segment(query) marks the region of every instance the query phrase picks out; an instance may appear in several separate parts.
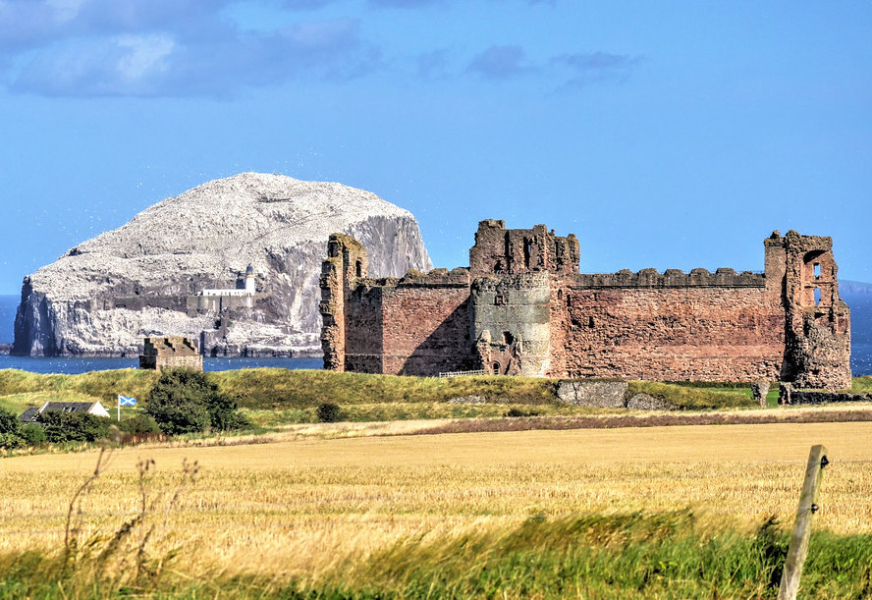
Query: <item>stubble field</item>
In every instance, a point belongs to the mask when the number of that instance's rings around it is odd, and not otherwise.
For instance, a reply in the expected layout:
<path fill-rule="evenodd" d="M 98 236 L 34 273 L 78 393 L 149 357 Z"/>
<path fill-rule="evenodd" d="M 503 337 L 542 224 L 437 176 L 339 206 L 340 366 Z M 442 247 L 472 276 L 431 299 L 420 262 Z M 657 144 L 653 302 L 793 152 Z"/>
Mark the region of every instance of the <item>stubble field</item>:
<path fill-rule="evenodd" d="M 810 445 L 827 445 L 831 462 L 825 473 L 814 527 L 842 535 L 872 535 L 872 422 L 666 427 L 635 429 L 545 431 L 299 440 L 275 443 L 197 448 L 131 448 L 113 451 L 108 468 L 83 497 L 80 539 L 105 539 L 139 511 L 144 493 L 152 504 L 154 531 L 147 548 L 156 557 L 174 550 L 173 570 L 189 577 L 229 577 L 236 574 L 257 575 L 274 581 L 317 587 L 341 571 L 351 573 L 373 556 L 397 545 L 509 531 L 526 522 L 580 518 L 595 515 L 659 514 L 688 511 L 701 529 L 752 531 L 773 515 L 786 527 L 791 526 Z M 0 554 L 42 549 L 50 553 L 63 547 L 67 510 L 73 494 L 94 469 L 97 452 L 7 458 L 0 462 Z M 184 459 L 201 467 L 194 483 L 184 484 L 178 499 L 171 501 Z M 138 485 L 137 462 L 153 458 L 157 475 Z"/>

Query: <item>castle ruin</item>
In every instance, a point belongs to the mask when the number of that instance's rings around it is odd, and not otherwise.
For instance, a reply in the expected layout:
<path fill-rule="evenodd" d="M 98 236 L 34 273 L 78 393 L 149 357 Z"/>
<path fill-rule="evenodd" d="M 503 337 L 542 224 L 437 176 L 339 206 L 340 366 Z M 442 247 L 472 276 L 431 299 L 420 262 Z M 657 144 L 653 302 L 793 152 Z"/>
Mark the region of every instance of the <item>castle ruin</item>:
<path fill-rule="evenodd" d="M 738 273 L 731 269 L 656 272 L 652 269 L 604 274 L 579 274 L 579 245 L 575 236 L 559 237 L 540 224 L 530 229 L 506 230 L 502 220 L 481 221 L 470 254 L 470 268 L 434 269 L 426 275 L 413 271 L 400 279 L 369 279 L 366 249 L 355 238 L 340 234 L 331 235 L 321 274 L 324 368 L 329 370 L 427 376 L 450 371 L 481 370 L 495 374 L 555 377 L 590 377 L 664 381 L 785 381 L 804 388 L 840 389 L 850 387 L 850 311 L 840 296 L 831 238 L 774 232 L 764 243 L 765 271 Z"/>

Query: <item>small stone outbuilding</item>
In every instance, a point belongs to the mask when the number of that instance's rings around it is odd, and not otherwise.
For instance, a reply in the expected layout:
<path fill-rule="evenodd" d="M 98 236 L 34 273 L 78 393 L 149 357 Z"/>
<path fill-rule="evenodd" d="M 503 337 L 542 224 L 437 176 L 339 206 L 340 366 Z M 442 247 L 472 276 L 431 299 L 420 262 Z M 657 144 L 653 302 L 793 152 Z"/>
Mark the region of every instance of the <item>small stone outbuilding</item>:
<path fill-rule="evenodd" d="M 199 371 L 203 371 L 203 358 L 199 351 L 197 344 L 189 338 L 180 336 L 145 338 L 143 353 L 140 357 L 140 369 L 148 369 L 160 371 L 165 368 L 187 368 Z"/>

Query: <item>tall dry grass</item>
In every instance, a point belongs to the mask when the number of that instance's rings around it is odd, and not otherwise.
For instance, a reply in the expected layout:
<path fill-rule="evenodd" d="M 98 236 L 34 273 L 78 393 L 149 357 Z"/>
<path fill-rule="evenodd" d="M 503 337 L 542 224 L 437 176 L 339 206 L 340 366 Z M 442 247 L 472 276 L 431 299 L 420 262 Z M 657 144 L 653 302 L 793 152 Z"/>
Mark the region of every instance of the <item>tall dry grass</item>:
<path fill-rule="evenodd" d="M 315 585 L 324 577 L 407 539 L 426 540 L 516 527 L 534 515 L 557 520 L 582 516 L 692 510 L 702 523 L 730 523 L 749 532 L 772 515 L 785 524 L 792 522 L 810 444 L 828 444 L 832 463 L 826 470 L 814 527 L 840 534 L 872 534 L 872 461 L 867 440 L 872 439 L 872 423 L 821 423 L 607 430 L 548 431 L 295 441 L 231 447 L 128 449 L 116 451 L 107 469 L 82 499 L 82 536 L 110 534 L 135 515 L 141 506 L 136 463 L 147 457 L 157 462 L 154 485 L 167 485 L 177 477 L 183 459 L 196 460 L 203 467 L 197 482 L 181 496 L 152 552 L 179 551 L 174 568 L 192 576 L 245 573 Z M 95 453 L 10 457 L 0 463 L 0 553 L 60 548 L 69 500 L 93 467 Z"/>

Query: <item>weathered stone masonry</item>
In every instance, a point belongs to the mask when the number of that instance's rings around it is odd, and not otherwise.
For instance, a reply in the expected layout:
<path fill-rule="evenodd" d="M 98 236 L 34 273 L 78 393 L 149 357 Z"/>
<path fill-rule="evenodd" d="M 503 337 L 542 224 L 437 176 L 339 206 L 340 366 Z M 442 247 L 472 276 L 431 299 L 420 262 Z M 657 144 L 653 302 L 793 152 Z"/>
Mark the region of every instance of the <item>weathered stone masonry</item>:
<path fill-rule="evenodd" d="M 557 237 L 540 224 L 529 230 L 506 230 L 502 221 L 480 222 L 468 269 L 436 269 L 425 275 L 412 271 L 401 279 L 368 279 L 366 249 L 349 235 L 331 235 L 321 277 L 324 363 L 326 369 L 390 374 L 433 375 L 443 371 L 482 369 L 493 373 L 556 377 L 597 377 L 652 380 L 740 381 L 789 381 L 800 387 L 836 389 L 850 387 L 850 312 L 838 293 L 837 266 L 832 255 L 832 238 L 773 233 L 764 243 L 765 273 L 737 273 L 731 269 L 656 272 L 652 269 L 604 274 L 579 274 L 579 244 L 575 236 Z"/>

